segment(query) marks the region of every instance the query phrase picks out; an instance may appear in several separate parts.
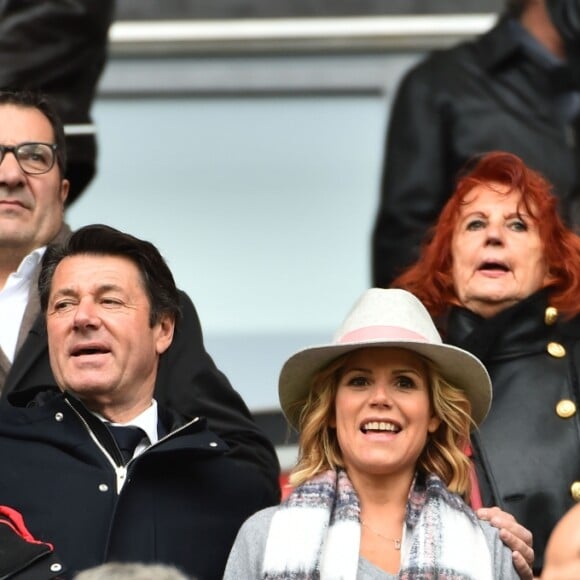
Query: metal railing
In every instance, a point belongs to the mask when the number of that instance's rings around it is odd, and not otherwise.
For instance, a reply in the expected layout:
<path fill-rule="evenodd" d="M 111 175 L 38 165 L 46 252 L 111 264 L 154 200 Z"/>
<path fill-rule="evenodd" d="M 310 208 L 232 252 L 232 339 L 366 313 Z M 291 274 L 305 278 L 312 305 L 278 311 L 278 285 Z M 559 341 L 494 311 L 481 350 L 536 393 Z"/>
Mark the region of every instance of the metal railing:
<path fill-rule="evenodd" d="M 219 53 L 252 52 L 288 52 L 316 50 L 332 51 L 429 49 L 447 46 L 460 40 L 480 34 L 490 28 L 497 19 L 497 14 L 482 14 L 462 15 L 452 15 L 316 18 L 184 21 L 119 21 L 114 23 L 110 31 L 110 41 L 111 53 L 123 55 Z"/>

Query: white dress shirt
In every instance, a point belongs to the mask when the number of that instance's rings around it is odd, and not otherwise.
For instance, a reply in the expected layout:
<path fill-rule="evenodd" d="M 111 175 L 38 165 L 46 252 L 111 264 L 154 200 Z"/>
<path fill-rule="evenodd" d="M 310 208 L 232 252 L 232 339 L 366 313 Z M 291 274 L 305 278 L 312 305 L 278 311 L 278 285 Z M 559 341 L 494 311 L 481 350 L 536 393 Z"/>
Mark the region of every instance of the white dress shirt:
<path fill-rule="evenodd" d="M 47 247 L 42 247 L 36 249 L 25 257 L 20 264 L 16 272 L 10 274 L 3 288 L 0 292 L 0 346 L 11 363 L 14 359 L 18 337 L 24 313 L 28 302 L 31 289 L 33 275 Z"/>
<path fill-rule="evenodd" d="M 136 448 L 133 457 L 137 456 L 159 440 L 158 433 L 158 412 L 156 399 L 152 399 L 151 405 L 144 411 L 136 417 L 125 423 L 116 423 L 108 421 L 98 413 L 92 413 L 102 421 L 109 423 L 114 426 L 135 426 L 140 428 L 147 434 L 143 440 Z"/>

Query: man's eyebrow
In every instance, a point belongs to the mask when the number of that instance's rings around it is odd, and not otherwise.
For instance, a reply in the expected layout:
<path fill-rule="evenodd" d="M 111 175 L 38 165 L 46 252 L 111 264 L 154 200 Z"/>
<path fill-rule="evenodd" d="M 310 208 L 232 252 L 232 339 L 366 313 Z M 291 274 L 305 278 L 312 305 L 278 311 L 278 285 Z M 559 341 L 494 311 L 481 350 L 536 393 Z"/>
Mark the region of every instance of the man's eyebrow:
<path fill-rule="evenodd" d="M 121 286 L 114 284 L 101 284 L 103 285 L 97 286 L 94 293 L 98 295 L 111 291 L 123 292 L 123 288 Z M 55 292 L 53 297 L 70 296 L 78 296 L 78 291 L 71 287 L 65 287 L 59 289 Z"/>
<path fill-rule="evenodd" d="M 71 288 L 65 287 L 66 288 L 61 288 L 55 291 L 53 295 L 52 296 L 53 299 L 58 297 L 69 296 L 76 296 L 76 293 L 77 294 L 75 290 Z"/>
<path fill-rule="evenodd" d="M 121 286 L 114 284 L 111 283 L 107 284 L 103 284 L 97 287 L 96 290 L 96 294 L 100 294 L 111 291 L 116 291 L 123 292 L 124 290 Z"/>

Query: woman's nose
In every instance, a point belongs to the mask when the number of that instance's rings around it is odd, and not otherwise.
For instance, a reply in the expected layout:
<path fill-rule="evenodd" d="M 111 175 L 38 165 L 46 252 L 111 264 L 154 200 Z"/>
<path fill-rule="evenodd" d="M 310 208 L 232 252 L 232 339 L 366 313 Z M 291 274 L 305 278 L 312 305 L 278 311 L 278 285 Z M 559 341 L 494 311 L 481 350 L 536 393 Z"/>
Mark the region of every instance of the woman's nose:
<path fill-rule="evenodd" d="M 486 239 L 485 241 L 486 245 L 501 245 L 504 243 L 503 234 L 503 230 L 500 225 L 489 223 L 486 229 Z"/>
<path fill-rule="evenodd" d="M 391 389 L 388 384 L 377 382 L 373 387 L 371 391 L 370 402 L 371 406 L 384 406 L 388 407 L 392 406 L 393 401 L 392 397 L 392 393 Z"/>

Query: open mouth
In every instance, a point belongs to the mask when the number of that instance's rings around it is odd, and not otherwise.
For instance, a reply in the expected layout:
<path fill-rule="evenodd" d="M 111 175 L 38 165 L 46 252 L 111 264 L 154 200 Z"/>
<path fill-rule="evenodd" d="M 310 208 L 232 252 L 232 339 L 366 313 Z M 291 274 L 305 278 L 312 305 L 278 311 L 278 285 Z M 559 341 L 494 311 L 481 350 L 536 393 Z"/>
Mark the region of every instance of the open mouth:
<path fill-rule="evenodd" d="M 484 261 L 478 268 L 479 271 L 496 271 L 509 272 L 510 268 L 505 264 L 501 262 L 497 261 Z"/>
<path fill-rule="evenodd" d="M 97 347 L 88 347 L 84 348 L 82 347 L 72 349 L 71 356 L 75 357 L 87 355 L 106 354 L 110 352 L 108 349 Z"/>
<path fill-rule="evenodd" d="M 369 421 L 361 425 L 361 430 L 364 434 L 371 433 L 380 433 L 382 432 L 397 433 L 401 431 L 401 427 L 397 424 L 389 421 Z"/>

